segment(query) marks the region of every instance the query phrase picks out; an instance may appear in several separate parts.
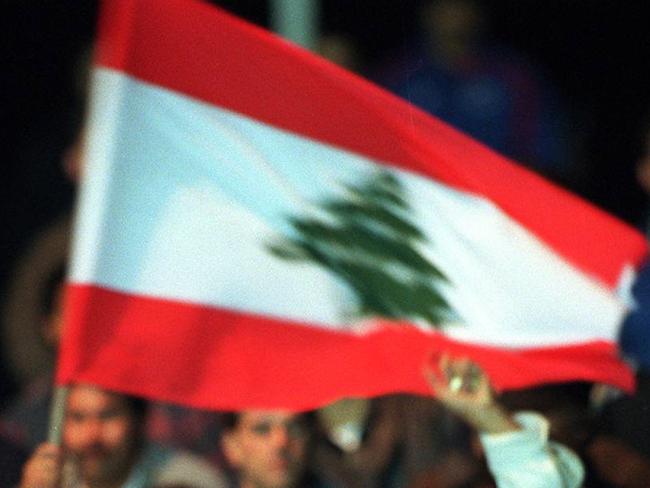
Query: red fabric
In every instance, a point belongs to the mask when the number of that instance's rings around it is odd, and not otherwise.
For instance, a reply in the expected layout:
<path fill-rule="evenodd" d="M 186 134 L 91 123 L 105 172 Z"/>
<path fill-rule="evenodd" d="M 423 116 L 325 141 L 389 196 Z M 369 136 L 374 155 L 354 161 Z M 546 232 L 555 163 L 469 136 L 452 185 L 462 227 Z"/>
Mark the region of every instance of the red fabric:
<path fill-rule="evenodd" d="M 537 235 L 575 266 L 612 287 L 618 282 L 622 262 L 640 263 L 647 252 L 647 243 L 642 235 L 582 200 L 552 185 L 525 169 L 513 164 L 484 146 L 376 86 L 270 34 L 206 4 L 192 0 L 123 0 L 107 2 L 101 17 L 97 61 L 99 65 L 119 70 L 139 79 L 246 115 L 274 126 L 434 178 L 449 185 L 484 196 Z"/>
<path fill-rule="evenodd" d="M 555 348 L 504 349 L 475 346 L 452 341 L 440 334 L 431 335 L 409 326 L 392 325 L 365 336 L 325 330 L 312 324 L 293 324 L 271 318 L 204 306 L 126 294 L 91 286 L 73 285 L 67 289 L 65 323 L 70 324 L 84 323 L 88 326 L 70 328 L 60 357 L 57 381 L 63 384 L 72 381 L 99 383 L 106 387 L 171 402 L 216 409 L 237 409 L 248 406 L 308 409 L 325 404 L 343 396 L 371 396 L 391 392 L 430 393 L 422 374 L 423 366 L 433 353 L 443 351 L 472 357 L 483 367 L 498 389 L 509 389 L 556 381 L 581 380 L 605 381 L 629 390 L 634 382 L 629 370 L 615 358 L 614 346 L 601 342 Z"/>

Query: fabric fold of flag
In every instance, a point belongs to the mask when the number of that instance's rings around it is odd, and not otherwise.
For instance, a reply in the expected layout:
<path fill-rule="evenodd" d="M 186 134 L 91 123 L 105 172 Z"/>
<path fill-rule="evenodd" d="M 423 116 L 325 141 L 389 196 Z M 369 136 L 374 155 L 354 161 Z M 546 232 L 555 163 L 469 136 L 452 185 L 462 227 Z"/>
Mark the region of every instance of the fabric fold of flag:
<path fill-rule="evenodd" d="M 443 350 L 476 358 L 500 389 L 571 380 L 600 381 L 630 389 L 633 376 L 618 356 L 616 338 L 626 306 L 621 297 L 647 251 L 644 238 L 626 225 L 381 89 L 289 43 L 206 4 L 191 0 L 125 0 L 106 2 L 101 15 L 85 153 L 86 168 L 79 203 L 65 312 L 66 333 L 60 353 L 57 382 L 83 381 L 167 401 L 215 409 L 258 407 L 313 408 L 342 397 L 372 396 L 392 392 L 428 393 L 421 366 Z"/>

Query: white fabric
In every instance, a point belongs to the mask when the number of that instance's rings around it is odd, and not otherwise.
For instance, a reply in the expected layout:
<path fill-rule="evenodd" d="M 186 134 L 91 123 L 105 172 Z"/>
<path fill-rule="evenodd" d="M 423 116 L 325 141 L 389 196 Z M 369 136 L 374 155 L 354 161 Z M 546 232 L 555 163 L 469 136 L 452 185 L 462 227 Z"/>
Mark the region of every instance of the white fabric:
<path fill-rule="evenodd" d="M 578 456 L 566 447 L 548 440 L 549 424 L 545 418 L 538 414 L 530 412 L 522 412 L 515 415 L 515 419 L 523 428 L 519 431 L 497 434 L 481 434 L 480 438 L 485 452 L 489 468 L 499 488 L 577 488 L 581 486 L 585 475 L 583 466 Z"/>

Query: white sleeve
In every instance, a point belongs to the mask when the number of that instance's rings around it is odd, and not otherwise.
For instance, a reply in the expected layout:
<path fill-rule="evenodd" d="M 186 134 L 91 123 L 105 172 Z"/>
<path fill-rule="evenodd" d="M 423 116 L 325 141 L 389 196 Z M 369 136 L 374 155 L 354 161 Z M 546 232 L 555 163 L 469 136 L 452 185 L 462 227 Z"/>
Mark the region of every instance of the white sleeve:
<path fill-rule="evenodd" d="M 579 488 L 584 480 L 584 468 L 577 455 L 566 447 L 548 440 L 549 422 L 540 414 L 529 412 L 515 414 L 514 419 L 523 428 L 518 431 L 496 434 L 481 434 L 480 438 L 486 455 L 488 466 L 499 488 Z"/>

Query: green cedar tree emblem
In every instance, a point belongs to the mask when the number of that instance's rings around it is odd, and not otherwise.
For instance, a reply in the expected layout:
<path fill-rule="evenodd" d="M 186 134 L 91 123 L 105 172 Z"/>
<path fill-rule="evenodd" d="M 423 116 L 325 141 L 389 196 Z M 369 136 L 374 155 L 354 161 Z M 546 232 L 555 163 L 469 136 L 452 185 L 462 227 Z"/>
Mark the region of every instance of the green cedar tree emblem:
<path fill-rule="evenodd" d="M 285 238 L 281 243 L 274 243 L 266 246 L 274 255 L 285 260 L 305 260 L 314 262 L 325 268 L 342 280 L 352 289 L 357 299 L 358 307 L 356 311 L 359 317 L 378 316 L 395 319 L 424 321 L 432 327 L 437 327 L 452 315 L 449 305 L 436 288 L 436 283 L 448 281 L 438 268 L 419 252 L 414 244 L 426 242 L 426 236 L 408 219 L 409 205 L 403 195 L 404 189 L 397 177 L 388 171 L 379 171 L 370 176 L 365 182 L 357 185 L 345 185 L 345 197 L 323 199 L 319 206 L 323 213 L 322 218 L 289 216 L 289 222 L 295 232 L 295 236 Z"/>

